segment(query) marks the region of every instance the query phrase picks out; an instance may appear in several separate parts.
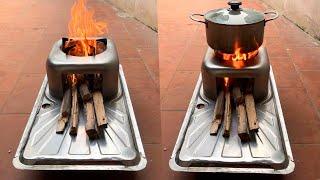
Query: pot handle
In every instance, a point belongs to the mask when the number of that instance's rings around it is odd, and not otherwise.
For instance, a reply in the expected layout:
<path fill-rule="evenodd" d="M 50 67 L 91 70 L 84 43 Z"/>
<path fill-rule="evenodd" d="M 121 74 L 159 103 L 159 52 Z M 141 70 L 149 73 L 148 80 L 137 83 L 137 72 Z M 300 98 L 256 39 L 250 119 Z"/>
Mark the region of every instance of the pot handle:
<path fill-rule="evenodd" d="M 194 16 L 203 16 L 201 17 L 205 16 L 203 14 L 199 14 L 195 13 L 196 14 L 191 14 L 189 17 L 191 20 L 202 23 L 206 24 L 206 22 L 195 18 Z"/>
<path fill-rule="evenodd" d="M 265 20 L 265 23 L 272 20 L 277 19 L 279 16 L 278 12 L 273 10 L 268 11 L 264 12 L 265 15 L 269 14 L 273 14 L 274 15 L 270 18 Z"/>

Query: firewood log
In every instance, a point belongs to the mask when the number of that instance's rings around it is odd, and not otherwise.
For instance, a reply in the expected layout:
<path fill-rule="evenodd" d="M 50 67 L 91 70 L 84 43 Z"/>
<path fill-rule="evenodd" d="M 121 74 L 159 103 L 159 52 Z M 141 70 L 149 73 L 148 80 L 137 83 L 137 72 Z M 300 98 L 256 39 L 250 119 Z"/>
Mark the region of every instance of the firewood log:
<path fill-rule="evenodd" d="M 90 139 L 96 139 L 98 135 L 96 128 L 96 121 L 95 117 L 94 106 L 92 101 L 89 101 L 84 104 L 86 116 L 86 123 L 85 127 L 86 131 L 87 134 Z"/>
<path fill-rule="evenodd" d="M 106 116 L 102 93 L 100 91 L 97 91 L 93 92 L 93 97 L 94 105 L 97 121 L 98 127 L 106 127 L 107 125 L 107 118 Z"/>
<path fill-rule="evenodd" d="M 79 108 L 78 95 L 78 91 L 76 87 L 73 87 L 72 90 L 72 99 L 71 116 L 71 126 L 69 134 L 72 135 L 77 135 L 78 124 L 79 120 Z"/>
<path fill-rule="evenodd" d="M 237 107 L 238 121 L 238 135 L 243 143 L 244 142 L 245 142 L 249 141 L 249 137 L 247 125 L 247 120 L 245 108 L 243 104 L 239 104 Z"/>
<path fill-rule="evenodd" d="M 257 132 L 259 128 L 259 126 L 256 113 L 254 98 L 252 94 L 246 94 L 245 97 L 245 102 L 247 115 L 249 127 L 249 130 L 253 132 Z"/>
<path fill-rule="evenodd" d="M 67 116 L 68 117 L 63 117 L 61 114 L 60 117 L 59 117 L 56 129 L 56 133 L 59 134 L 63 134 L 64 130 L 65 130 L 66 124 L 68 121 L 69 117 Z"/>
<path fill-rule="evenodd" d="M 213 115 L 214 120 L 217 119 L 221 119 L 223 118 L 224 110 L 224 92 L 222 89 L 219 93 L 218 97 L 217 98 L 214 110 L 214 117 Z"/>
<path fill-rule="evenodd" d="M 60 112 L 63 117 L 68 117 L 70 115 L 71 101 L 71 90 L 68 88 L 64 93 L 63 99 L 61 105 Z"/>
<path fill-rule="evenodd" d="M 92 96 L 90 92 L 88 87 L 88 83 L 84 82 L 85 83 L 81 83 L 79 89 L 80 94 L 83 101 L 83 102 L 87 102 L 92 99 Z"/>
<path fill-rule="evenodd" d="M 243 97 L 242 94 L 241 89 L 237 86 L 236 85 L 233 89 L 233 97 L 236 104 L 237 115 L 238 119 L 238 135 L 243 143 L 249 140 L 249 137 L 247 125 L 247 120 Z"/>
<path fill-rule="evenodd" d="M 224 92 L 222 89 L 219 93 L 218 97 L 217 97 L 215 106 L 213 116 L 213 121 L 210 130 L 210 135 L 217 135 L 219 127 L 220 127 L 221 122 L 223 118 L 224 110 Z"/>
<path fill-rule="evenodd" d="M 244 103 L 243 97 L 241 91 L 241 90 L 239 86 L 235 86 L 233 89 L 233 95 L 235 102 L 236 105 Z"/>
<path fill-rule="evenodd" d="M 226 89 L 225 98 L 224 121 L 224 132 L 223 136 L 225 137 L 229 137 L 230 135 L 232 120 L 232 110 L 230 92 L 227 90 Z"/>

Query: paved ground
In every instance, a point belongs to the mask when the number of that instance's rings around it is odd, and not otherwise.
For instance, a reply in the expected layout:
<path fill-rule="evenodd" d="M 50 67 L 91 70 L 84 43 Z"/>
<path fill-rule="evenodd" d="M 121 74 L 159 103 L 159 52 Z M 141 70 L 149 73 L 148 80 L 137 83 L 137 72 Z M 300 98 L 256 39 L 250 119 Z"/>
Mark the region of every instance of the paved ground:
<path fill-rule="evenodd" d="M 159 92 L 158 87 L 158 60 L 157 33 L 131 18 L 121 18 L 124 14 L 113 9 L 111 5 L 101 1 L 89 0 L 89 6 L 95 10 L 98 19 L 106 21 L 108 25 L 108 36 L 114 39 L 118 48 L 121 64 L 123 65 L 133 104 L 148 159 L 148 167 L 139 173 L 101 172 L 42 172 L 22 171 L 14 169 L 11 162 L 33 104 L 45 73 L 45 60 L 54 42 L 67 34 L 67 25 L 69 18 L 69 14 L 73 1 L 57 0 L 53 1 L 47 0 L 31 0 L 7 1 L 1 1 L 0 14 L 0 120 L 1 124 L 0 129 L 0 179 L 69 179 L 73 178 L 84 179 L 92 178 L 97 179 L 114 178 L 139 179 L 150 179 L 159 175 L 159 166 L 155 166 L 161 162 L 160 131 Z"/>
<path fill-rule="evenodd" d="M 209 10 L 220 7 L 227 7 L 226 0 L 205 0 L 201 1 L 183 0 L 159 0 L 158 4 L 159 42 L 161 111 L 162 138 L 163 148 L 168 149 L 163 154 L 163 165 L 165 173 L 168 177 L 167 179 L 215 179 L 230 178 L 237 179 L 241 178 L 256 179 L 309 179 L 311 180 L 320 179 L 319 163 L 320 153 L 320 82 L 318 77 L 320 77 L 320 48 L 319 43 L 314 40 L 293 24 L 283 17 L 278 18 L 276 21 L 266 23 L 265 42 L 268 49 L 270 60 L 274 70 L 278 87 L 283 110 L 296 165 L 295 173 L 287 176 L 265 176 L 249 175 L 251 176 L 192 173 L 180 173 L 172 172 L 168 167 L 168 160 L 170 156 L 197 79 L 199 75 L 200 66 L 206 47 L 205 26 L 202 24 L 193 23 L 188 17 L 191 13 L 204 13 Z M 242 2 L 244 6 L 261 10 L 267 9 L 259 0 L 247 0 Z"/>

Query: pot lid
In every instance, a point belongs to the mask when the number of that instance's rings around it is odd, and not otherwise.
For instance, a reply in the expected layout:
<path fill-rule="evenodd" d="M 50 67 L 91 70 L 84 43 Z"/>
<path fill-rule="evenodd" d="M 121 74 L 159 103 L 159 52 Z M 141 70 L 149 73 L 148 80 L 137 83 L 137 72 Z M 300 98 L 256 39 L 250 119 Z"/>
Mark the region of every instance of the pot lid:
<path fill-rule="evenodd" d="M 220 9 L 212 10 L 206 13 L 205 15 L 205 19 L 214 23 L 226 25 L 244 25 L 257 23 L 263 21 L 265 18 L 263 13 L 250 9 L 240 8 L 241 3 L 243 2 L 235 1 L 231 1 L 227 3 L 230 5 L 230 8 L 225 9 Z"/>

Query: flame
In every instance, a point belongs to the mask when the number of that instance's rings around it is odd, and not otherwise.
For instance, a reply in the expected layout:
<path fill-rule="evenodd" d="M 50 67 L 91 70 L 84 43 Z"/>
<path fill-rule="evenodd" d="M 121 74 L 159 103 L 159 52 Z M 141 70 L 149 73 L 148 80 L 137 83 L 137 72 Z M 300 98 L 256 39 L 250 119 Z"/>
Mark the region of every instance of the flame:
<path fill-rule="evenodd" d="M 229 87 L 229 77 L 224 77 L 224 85 L 226 88 Z"/>
<path fill-rule="evenodd" d="M 222 53 L 222 57 L 224 61 L 225 60 L 230 61 L 228 60 L 237 61 L 245 61 L 254 57 L 258 54 L 258 50 L 255 50 L 251 52 L 245 53 L 241 53 L 241 48 L 237 48 L 233 54 Z"/>
<path fill-rule="evenodd" d="M 91 54 L 95 54 L 94 52 L 96 49 L 97 44 L 96 40 L 92 39 L 89 40 L 88 38 L 96 37 L 105 33 L 107 29 L 107 26 L 105 22 L 97 21 L 94 18 L 94 11 L 86 8 L 86 0 L 76 0 L 71 9 L 71 18 L 68 25 L 68 32 L 69 38 L 76 39 L 78 43 L 76 43 L 74 48 L 73 49 L 73 53 L 77 55 L 80 55 L 87 56 Z M 68 45 L 73 40 L 68 40 L 68 41 L 65 46 L 70 46 Z"/>

